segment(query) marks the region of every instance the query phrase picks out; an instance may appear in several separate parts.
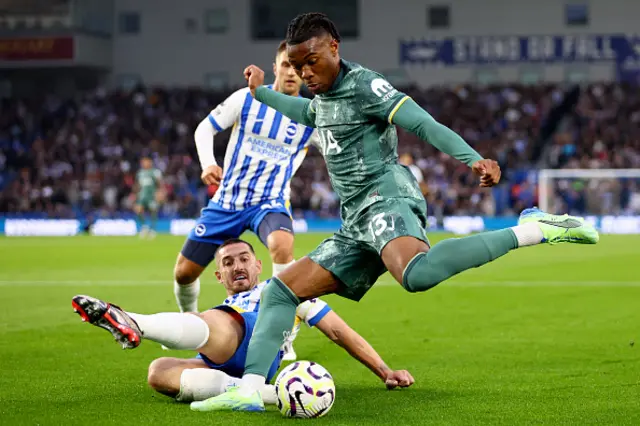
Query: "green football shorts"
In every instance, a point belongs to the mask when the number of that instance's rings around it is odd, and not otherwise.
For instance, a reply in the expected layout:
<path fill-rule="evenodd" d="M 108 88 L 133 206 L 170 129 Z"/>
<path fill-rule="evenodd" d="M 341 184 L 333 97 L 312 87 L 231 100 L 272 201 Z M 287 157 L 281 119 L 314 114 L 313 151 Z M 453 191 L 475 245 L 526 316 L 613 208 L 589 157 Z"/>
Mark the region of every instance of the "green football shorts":
<path fill-rule="evenodd" d="M 404 236 L 411 236 L 429 244 L 425 231 L 427 224 L 426 201 L 407 197 L 405 198 L 392 198 L 379 201 L 369 206 L 354 220 L 350 220 L 350 227 L 344 226 L 335 234 L 321 243 L 309 256 L 311 260 L 328 270 L 342 282 L 342 288 L 337 294 L 356 301 L 360 300 L 386 270 L 381 258 L 382 249 L 392 240 Z"/>

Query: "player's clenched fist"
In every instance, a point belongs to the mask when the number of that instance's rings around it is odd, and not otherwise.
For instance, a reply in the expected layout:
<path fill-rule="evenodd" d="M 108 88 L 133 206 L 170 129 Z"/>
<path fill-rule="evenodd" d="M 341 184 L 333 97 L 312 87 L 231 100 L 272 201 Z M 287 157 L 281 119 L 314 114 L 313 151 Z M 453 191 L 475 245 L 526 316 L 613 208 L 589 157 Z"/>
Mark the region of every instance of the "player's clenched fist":
<path fill-rule="evenodd" d="M 211 165 L 204 169 L 201 175 L 201 178 L 204 183 L 208 185 L 219 185 L 222 178 L 222 170 L 219 166 L 215 165 Z"/>
<path fill-rule="evenodd" d="M 248 86 L 250 89 L 251 93 L 255 98 L 255 89 L 260 86 L 264 84 L 264 71 L 258 67 L 254 65 L 249 65 L 244 71 L 245 78 L 248 82 Z"/>
<path fill-rule="evenodd" d="M 480 187 L 491 187 L 499 183 L 501 176 L 501 170 L 499 165 L 496 161 L 488 159 L 484 159 L 476 162 L 472 165 L 472 169 L 474 173 L 480 177 Z"/>
<path fill-rule="evenodd" d="M 405 370 L 398 370 L 394 371 L 390 371 L 387 375 L 385 382 L 387 389 L 393 389 L 397 387 L 401 387 L 402 388 L 406 387 L 410 387 L 415 381 L 411 374 Z"/>

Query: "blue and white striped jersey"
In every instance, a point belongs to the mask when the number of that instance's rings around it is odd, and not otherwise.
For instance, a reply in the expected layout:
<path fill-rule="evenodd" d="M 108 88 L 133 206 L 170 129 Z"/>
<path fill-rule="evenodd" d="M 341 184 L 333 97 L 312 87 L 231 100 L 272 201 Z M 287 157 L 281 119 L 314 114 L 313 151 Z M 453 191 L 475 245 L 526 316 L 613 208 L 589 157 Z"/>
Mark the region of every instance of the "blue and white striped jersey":
<path fill-rule="evenodd" d="M 260 297 L 263 289 L 271 280 L 267 280 L 256 285 L 253 289 L 230 296 L 222 304 L 234 308 L 240 312 L 257 312 L 260 304 Z M 296 321 L 293 328 L 295 328 L 301 320 L 306 323 L 310 328 L 314 326 L 332 309 L 323 301 L 317 298 L 303 302 L 299 305 L 296 311 Z"/>
<path fill-rule="evenodd" d="M 238 210 L 266 203 L 272 200 L 279 200 L 288 203 L 290 195 L 290 180 L 304 159 L 309 143 L 318 144 L 319 138 L 315 129 L 299 124 L 253 98 L 248 87 L 235 92 L 209 114 L 208 118 L 215 130 L 219 132 L 233 125 L 233 129 L 225 155 L 223 170 L 223 178 L 213 200 L 225 209 Z"/>

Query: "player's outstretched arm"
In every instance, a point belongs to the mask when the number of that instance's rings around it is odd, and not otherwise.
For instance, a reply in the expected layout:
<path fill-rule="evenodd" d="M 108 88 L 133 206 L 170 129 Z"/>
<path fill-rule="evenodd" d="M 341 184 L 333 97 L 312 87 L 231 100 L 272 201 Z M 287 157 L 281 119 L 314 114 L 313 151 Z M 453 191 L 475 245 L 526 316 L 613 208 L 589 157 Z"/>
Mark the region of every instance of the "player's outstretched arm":
<path fill-rule="evenodd" d="M 437 122 L 430 114 L 409 98 L 401 104 L 396 113 L 392 117 L 392 123 L 414 133 L 422 139 L 427 141 L 441 151 L 461 161 L 471 167 L 474 173 L 481 177 L 480 186 L 489 187 L 496 185 L 500 181 L 501 171 L 497 161 L 485 159 L 471 147 L 456 133 L 447 127 Z"/>
<path fill-rule="evenodd" d="M 244 74 L 251 92 L 255 99 L 280 112 L 289 118 L 301 124 L 311 127 L 315 127 L 315 114 L 310 107 L 310 100 L 300 97 L 295 97 L 283 94 L 269 89 L 263 85 L 264 81 L 264 72 L 258 67 L 254 65 L 250 65 L 245 69 Z"/>
<path fill-rule="evenodd" d="M 315 326 L 320 330 L 329 338 L 334 342 L 346 350 L 349 354 L 371 370 L 375 374 L 382 379 L 386 386 L 390 389 L 397 387 L 409 387 L 414 383 L 414 379 L 408 371 L 404 370 L 395 371 L 390 369 L 372 346 L 361 336 L 355 331 L 341 318 L 334 312 L 330 310 Z"/>
<path fill-rule="evenodd" d="M 441 151 L 457 159 L 471 167 L 474 163 L 483 159 L 481 155 L 470 146 L 456 133 L 447 127 L 439 123 L 426 111 L 411 99 L 407 99 L 400 107 L 393 117 L 392 122 L 406 130 L 415 134 L 423 140 L 427 141 Z"/>
<path fill-rule="evenodd" d="M 307 126 L 315 128 L 315 116 L 310 109 L 310 100 L 305 98 L 286 95 L 269 89 L 265 86 L 258 86 L 255 91 L 255 99 L 275 109 L 294 121 Z"/>

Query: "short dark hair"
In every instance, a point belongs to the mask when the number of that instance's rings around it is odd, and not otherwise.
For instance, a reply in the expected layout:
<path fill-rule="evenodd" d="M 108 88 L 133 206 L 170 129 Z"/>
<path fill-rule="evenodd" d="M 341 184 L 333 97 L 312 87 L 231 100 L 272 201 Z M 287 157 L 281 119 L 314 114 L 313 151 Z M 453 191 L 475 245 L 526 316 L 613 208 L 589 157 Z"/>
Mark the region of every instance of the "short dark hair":
<path fill-rule="evenodd" d="M 286 42 L 290 45 L 294 45 L 302 43 L 314 37 L 325 34 L 329 34 L 334 39 L 340 43 L 340 35 L 334 23 L 324 13 L 314 12 L 299 15 L 290 22 L 287 29 Z"/>
<path fill-rule="evenodd" d="M 217 258 L 218 256 L 219 251 L 223 248 L 230 245 L 237 244 L 243 244 L 247 245 L 251 253 L 255 255 L 255 251 L 252 245 L 248 242 L 244 240 L 237 238 L 231 238 L 226 240 L 217 248 L 215 253 L 214 258 Z"/>

